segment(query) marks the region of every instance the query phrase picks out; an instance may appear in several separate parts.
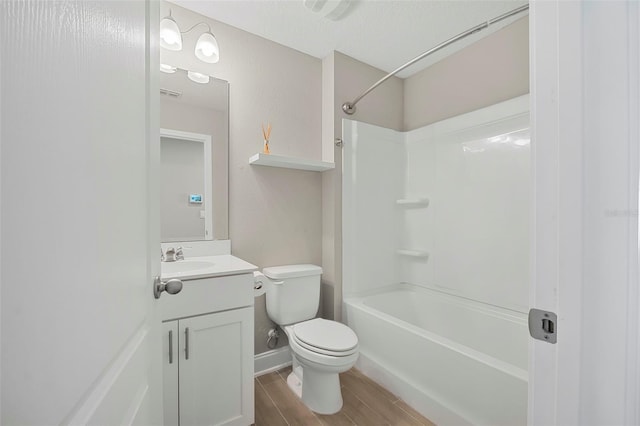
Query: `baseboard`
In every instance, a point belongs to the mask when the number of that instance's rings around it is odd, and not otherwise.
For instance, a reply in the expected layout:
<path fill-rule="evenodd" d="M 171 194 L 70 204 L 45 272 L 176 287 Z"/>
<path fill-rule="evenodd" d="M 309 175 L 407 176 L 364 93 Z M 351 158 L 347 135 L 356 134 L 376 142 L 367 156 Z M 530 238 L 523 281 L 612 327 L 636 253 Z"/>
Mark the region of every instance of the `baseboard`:
<path fill-rule="evenodd" d="M 285 346 L 280 348 L 258 354 L 254 358 L 254 373 L 255 377 L 279 370 L 292 364 L 292 359 L 289 346 Z"/>

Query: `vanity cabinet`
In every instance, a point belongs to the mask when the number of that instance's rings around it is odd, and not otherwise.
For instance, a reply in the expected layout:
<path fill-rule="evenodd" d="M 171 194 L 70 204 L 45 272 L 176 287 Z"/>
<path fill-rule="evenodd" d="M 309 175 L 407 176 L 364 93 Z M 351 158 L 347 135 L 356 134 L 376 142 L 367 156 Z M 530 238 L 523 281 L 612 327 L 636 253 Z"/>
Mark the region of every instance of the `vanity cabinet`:
<path fill-rule="evenodd" d="M 253 280 L 250 274 L 242 275 L 184 281 L 183 300 L 178 304 L 172 304 L 172 309 L 163 310 L 163 367 L 164 417 L 166 425 L 228 425 L 247 426 L 254 422 L 253 357 Z M 212 294 L 208 304 L 201 294 L 216 289 L 217 297 Z M 181 317 L 175 318 L 177 312 Z M 167 311 L 171 313 L 167 319 Z"/>

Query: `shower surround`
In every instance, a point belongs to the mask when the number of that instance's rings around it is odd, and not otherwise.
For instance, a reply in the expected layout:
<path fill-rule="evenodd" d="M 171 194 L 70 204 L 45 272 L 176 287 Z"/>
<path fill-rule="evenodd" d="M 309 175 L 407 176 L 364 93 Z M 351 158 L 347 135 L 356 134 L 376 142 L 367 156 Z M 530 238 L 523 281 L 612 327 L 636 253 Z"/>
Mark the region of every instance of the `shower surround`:
<path fill-rule="evenodd" d="M 349 120 L 343 120 L 344 153 L 343 184 L 343 267 L 344 319 L 359 335 L 361 352 L 360 367 L 438 424 L 526 424 L 527 403 L 527 327 L 531 197 L 529 114 L 528 96 L 523 96 L 408 132 L 400 132 Z"/>

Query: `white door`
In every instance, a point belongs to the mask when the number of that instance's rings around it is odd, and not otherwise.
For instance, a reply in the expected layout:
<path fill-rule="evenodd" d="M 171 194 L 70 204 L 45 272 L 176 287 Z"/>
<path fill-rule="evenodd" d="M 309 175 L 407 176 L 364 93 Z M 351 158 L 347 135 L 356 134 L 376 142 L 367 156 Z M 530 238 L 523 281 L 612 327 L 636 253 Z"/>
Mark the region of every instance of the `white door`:
<path fill-rule="evenodd" d="M 158 67 L 158 49 L 153 38 L 159 21 L 157 1 L 10 1 L 0 1 L 1 187 L 1 337 L 2 368 L 1 421 L 2 425 L 89 424 L 158 424 L 162 423 L 160 326 L 152 293 L 152 277 L 159 272 L 159 240 L 158 199 L 154 176 L 158 158 L 158 96 L 155 73 Z"/>
<path fill-rule="evenodd" d="M 558 312 L 557 345 L 530 340 L 529 425 L 628 425 L 640 423 L 640 392 L 638 256 L 638 203 L 640 112 L 640 4 L 632 0 L 614 2 L 533 1 L 531 5 L 531 88 L 532 150 L 534 177 L 533 272 L 530 303 L 532 307 Z"/>

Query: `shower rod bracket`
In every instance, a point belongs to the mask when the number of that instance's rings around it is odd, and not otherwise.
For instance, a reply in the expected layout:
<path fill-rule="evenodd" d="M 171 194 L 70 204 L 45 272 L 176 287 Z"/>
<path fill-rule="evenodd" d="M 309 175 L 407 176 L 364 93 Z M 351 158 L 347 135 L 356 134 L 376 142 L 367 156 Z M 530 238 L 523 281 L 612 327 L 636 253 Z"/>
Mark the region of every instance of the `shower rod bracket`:
<path fill-rule="evenodd" d="M 353 115 L 356 111 L 356 107 L 353 103 L 349 102 L 345 102 L 342 106 L 342 110 L 347 114 L 349 115 Z"/>
<path fill-rule="evenodd" d="M 388 79 L 406 68 L 423 59 L 435 52 L 440 50 L 457 41 L 483 30 L 496 23 L 529 9 L 529 5 L 527 4 L 503 14 L 497 17 L 484 22 L 469 29 L 424 52 L 380 79 L 352 101 L 343 103 L 342 108 L 343 112 L 348 115 L 353 115 L 356 111 L 356 104 L 367 95 Z"/>

